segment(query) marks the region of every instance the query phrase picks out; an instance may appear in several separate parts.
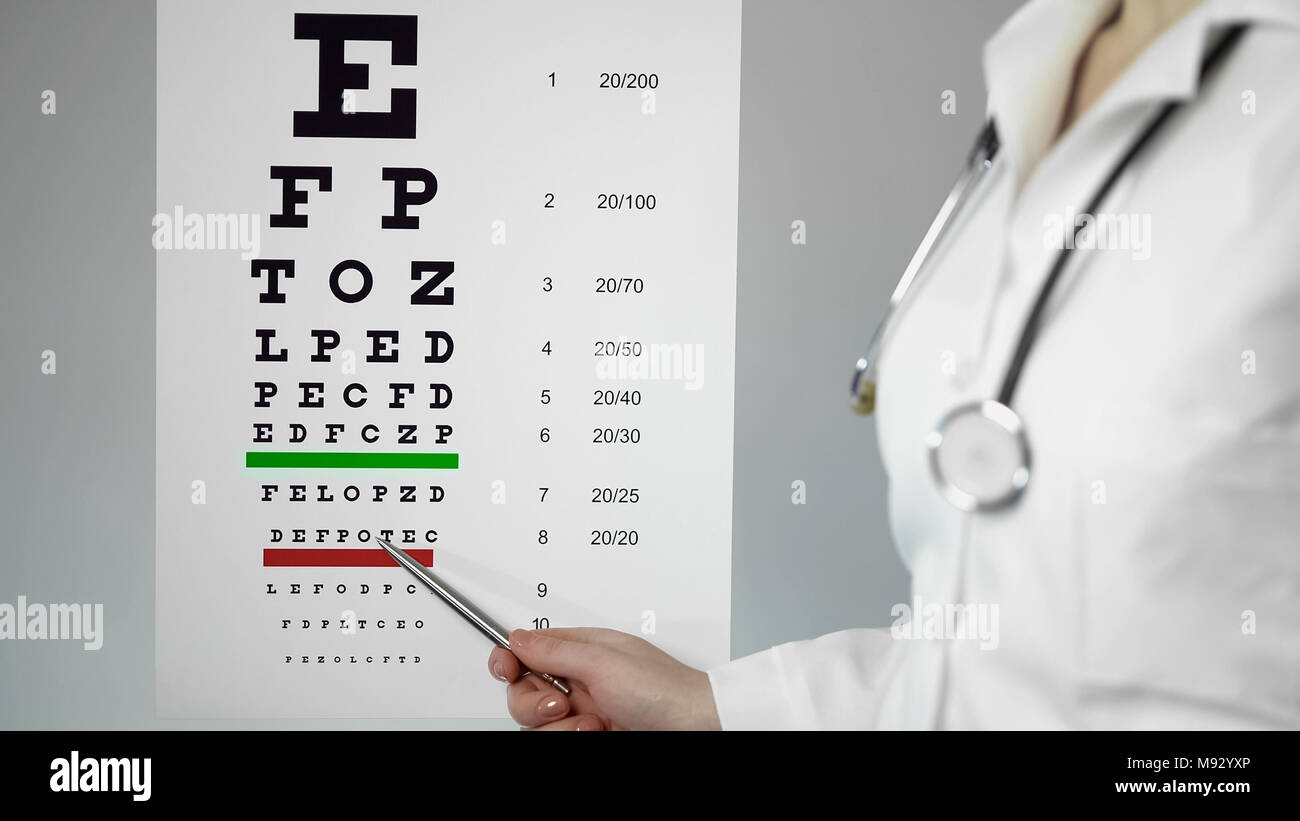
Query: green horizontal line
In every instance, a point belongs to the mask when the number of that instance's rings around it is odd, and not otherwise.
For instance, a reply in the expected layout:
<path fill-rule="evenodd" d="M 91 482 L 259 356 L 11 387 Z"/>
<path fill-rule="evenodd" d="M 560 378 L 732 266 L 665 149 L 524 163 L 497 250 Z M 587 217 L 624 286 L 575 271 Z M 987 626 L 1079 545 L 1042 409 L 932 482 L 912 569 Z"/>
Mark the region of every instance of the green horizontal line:
<path fill-rule="evenodd" d="M 410 452 L 390 453 L 368 452 L 359 453 L 339 452 L 246 452 L 246 468 L 327 468 L 360 469 L 458 469 L 460 456 L 456 453 L 416 453 Z"/>

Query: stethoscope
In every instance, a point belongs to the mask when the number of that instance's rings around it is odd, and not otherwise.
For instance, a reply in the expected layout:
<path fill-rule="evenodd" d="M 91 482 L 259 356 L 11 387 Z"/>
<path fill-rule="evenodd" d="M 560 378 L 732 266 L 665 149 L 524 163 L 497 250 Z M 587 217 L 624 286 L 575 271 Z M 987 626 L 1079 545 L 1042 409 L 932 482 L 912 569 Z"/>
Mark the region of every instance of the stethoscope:
<path fill-rule="evenodd" d="M 1031 452 L 1024 421 L 1011 405 L 1024 365 L 1039 332 L 1046 304 L 1087 224 L 1077 227 L 1073 243 L 1064 243 L 1042 285 L 1023 326 L 996 398 L 978 400 L 958 405 L 942 416 L 926 437 L 930 471 L 938 489 L 957 508 L 965 512 L 988 512 L 1011 506 L 1023 495 L 1031 477 Z M 866 354 L 858 360 L 851 387 L 852 408 L 863 415 L 874 412 L 876 388 L 875 372 L 883 339 L 891 319 L 915 283 L 931 252 L 941 241 L 992 166 L 1001 145 L 993 119 L 988 121 L 979 135 L 962 172 L 905 269 L 870 340 Z M 1164 104 L 1112 168 L 1083 212 L 1093 215 L 1125 170 L 1183 103 L 1174 100 Z M 1248 25 L 1238 24 L 1231 27 L 1200 65 L 1201 82 L 1237 43 Z"/>

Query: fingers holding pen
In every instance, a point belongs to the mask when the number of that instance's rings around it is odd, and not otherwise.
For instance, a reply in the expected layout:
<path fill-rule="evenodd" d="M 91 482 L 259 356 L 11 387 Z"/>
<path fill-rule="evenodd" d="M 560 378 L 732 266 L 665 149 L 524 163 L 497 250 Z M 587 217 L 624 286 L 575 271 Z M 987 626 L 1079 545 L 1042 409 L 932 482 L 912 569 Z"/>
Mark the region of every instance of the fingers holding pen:
<path fill-rule="evenodd" d="M 601 631 L 571 629 L 538 631 L 517 630 L 510 634 L 510 649 L 496 648 L 489 654 L 488 667 L 494 678 L 507 684 L 507 708 L 512 718 L 525 729 L 607 730 L 594 700 L 582 684 L 586 674 L 596 672 L 599 660 L 611 653 L 602 640 L 606 638 Z M 538 676 L 528 674 L 530 669 L 541 670 L 569 678 L 570 694 L 562 693 Z"/>
<path fill-rule="evenodd" d="M 498 680 L 507 683 L 517 681 L 528 669 L 525 662 L 535 665 L 534 669 L 538 669 L 558 675 L 576 674 L 590 666 L 595 651 L 594 646 L 572 637 L 581 633 L 577 630 L 565 631 L 539 631 L 515 630 L 510 635 L 511 649 L 496 647 L 490 653 L 488 663 L 490 674 Z"/>

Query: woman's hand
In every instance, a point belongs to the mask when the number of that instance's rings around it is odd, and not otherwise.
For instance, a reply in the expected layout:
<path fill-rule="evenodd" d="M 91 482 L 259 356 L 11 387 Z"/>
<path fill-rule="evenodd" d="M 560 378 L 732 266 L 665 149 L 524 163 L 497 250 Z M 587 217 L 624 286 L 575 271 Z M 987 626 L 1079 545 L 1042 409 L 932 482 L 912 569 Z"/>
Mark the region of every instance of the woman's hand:
<path fill-rule="evenodd" d="M 712 689 L 706 673 L 684 665 L 640 637 L 614 630 L 598 628 L 554 628 L 538 630 L 515 630 L 509 636 L 511 650 L 495 648 L 489 658 L 489 669 L 496 679 L 509 683 L 507 699 L 510 715 L 524 728 L 567 730 L 629 729 L 646 730 L 720 730 Z M 523 666 L 564 678 L 572 693 L 568 697 L 535 675 L 524 674 Z"/>

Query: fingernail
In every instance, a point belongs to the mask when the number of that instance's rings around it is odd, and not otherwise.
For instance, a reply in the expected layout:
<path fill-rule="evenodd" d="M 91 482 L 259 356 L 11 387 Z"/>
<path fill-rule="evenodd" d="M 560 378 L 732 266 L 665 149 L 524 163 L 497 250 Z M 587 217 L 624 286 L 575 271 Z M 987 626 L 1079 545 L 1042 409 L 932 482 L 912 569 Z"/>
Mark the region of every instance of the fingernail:
<path fill-rule="evenodd" d="M 505 682 L 506 678 L 502 670 L 501 662 L 497 662 L 493 664 L 492 672 L 494 677 L 500 681 Z"/>
<path fill-rule="evenodd" d="M 539 708 L 539 712 L 543 717 L 550 718 L 554 718 L 564 714 L 567 710 L 567 708 L 560 699 L 550 699 L 541 704 Z"/>
<path fill-rule="evenodd" d="M 585 717 L 579 720 L 575 729 L 577 731 L 595 731 L 601 729 L 601 725 L 596 719 L 589 717 Z"/>
<path fill-rule="evenodd" d="M 517 646 L 526 645 L 531 641 L 533 637 L 529 630 L 519 629 L 510 634 L 509 639 L 512 646 Z"/>

